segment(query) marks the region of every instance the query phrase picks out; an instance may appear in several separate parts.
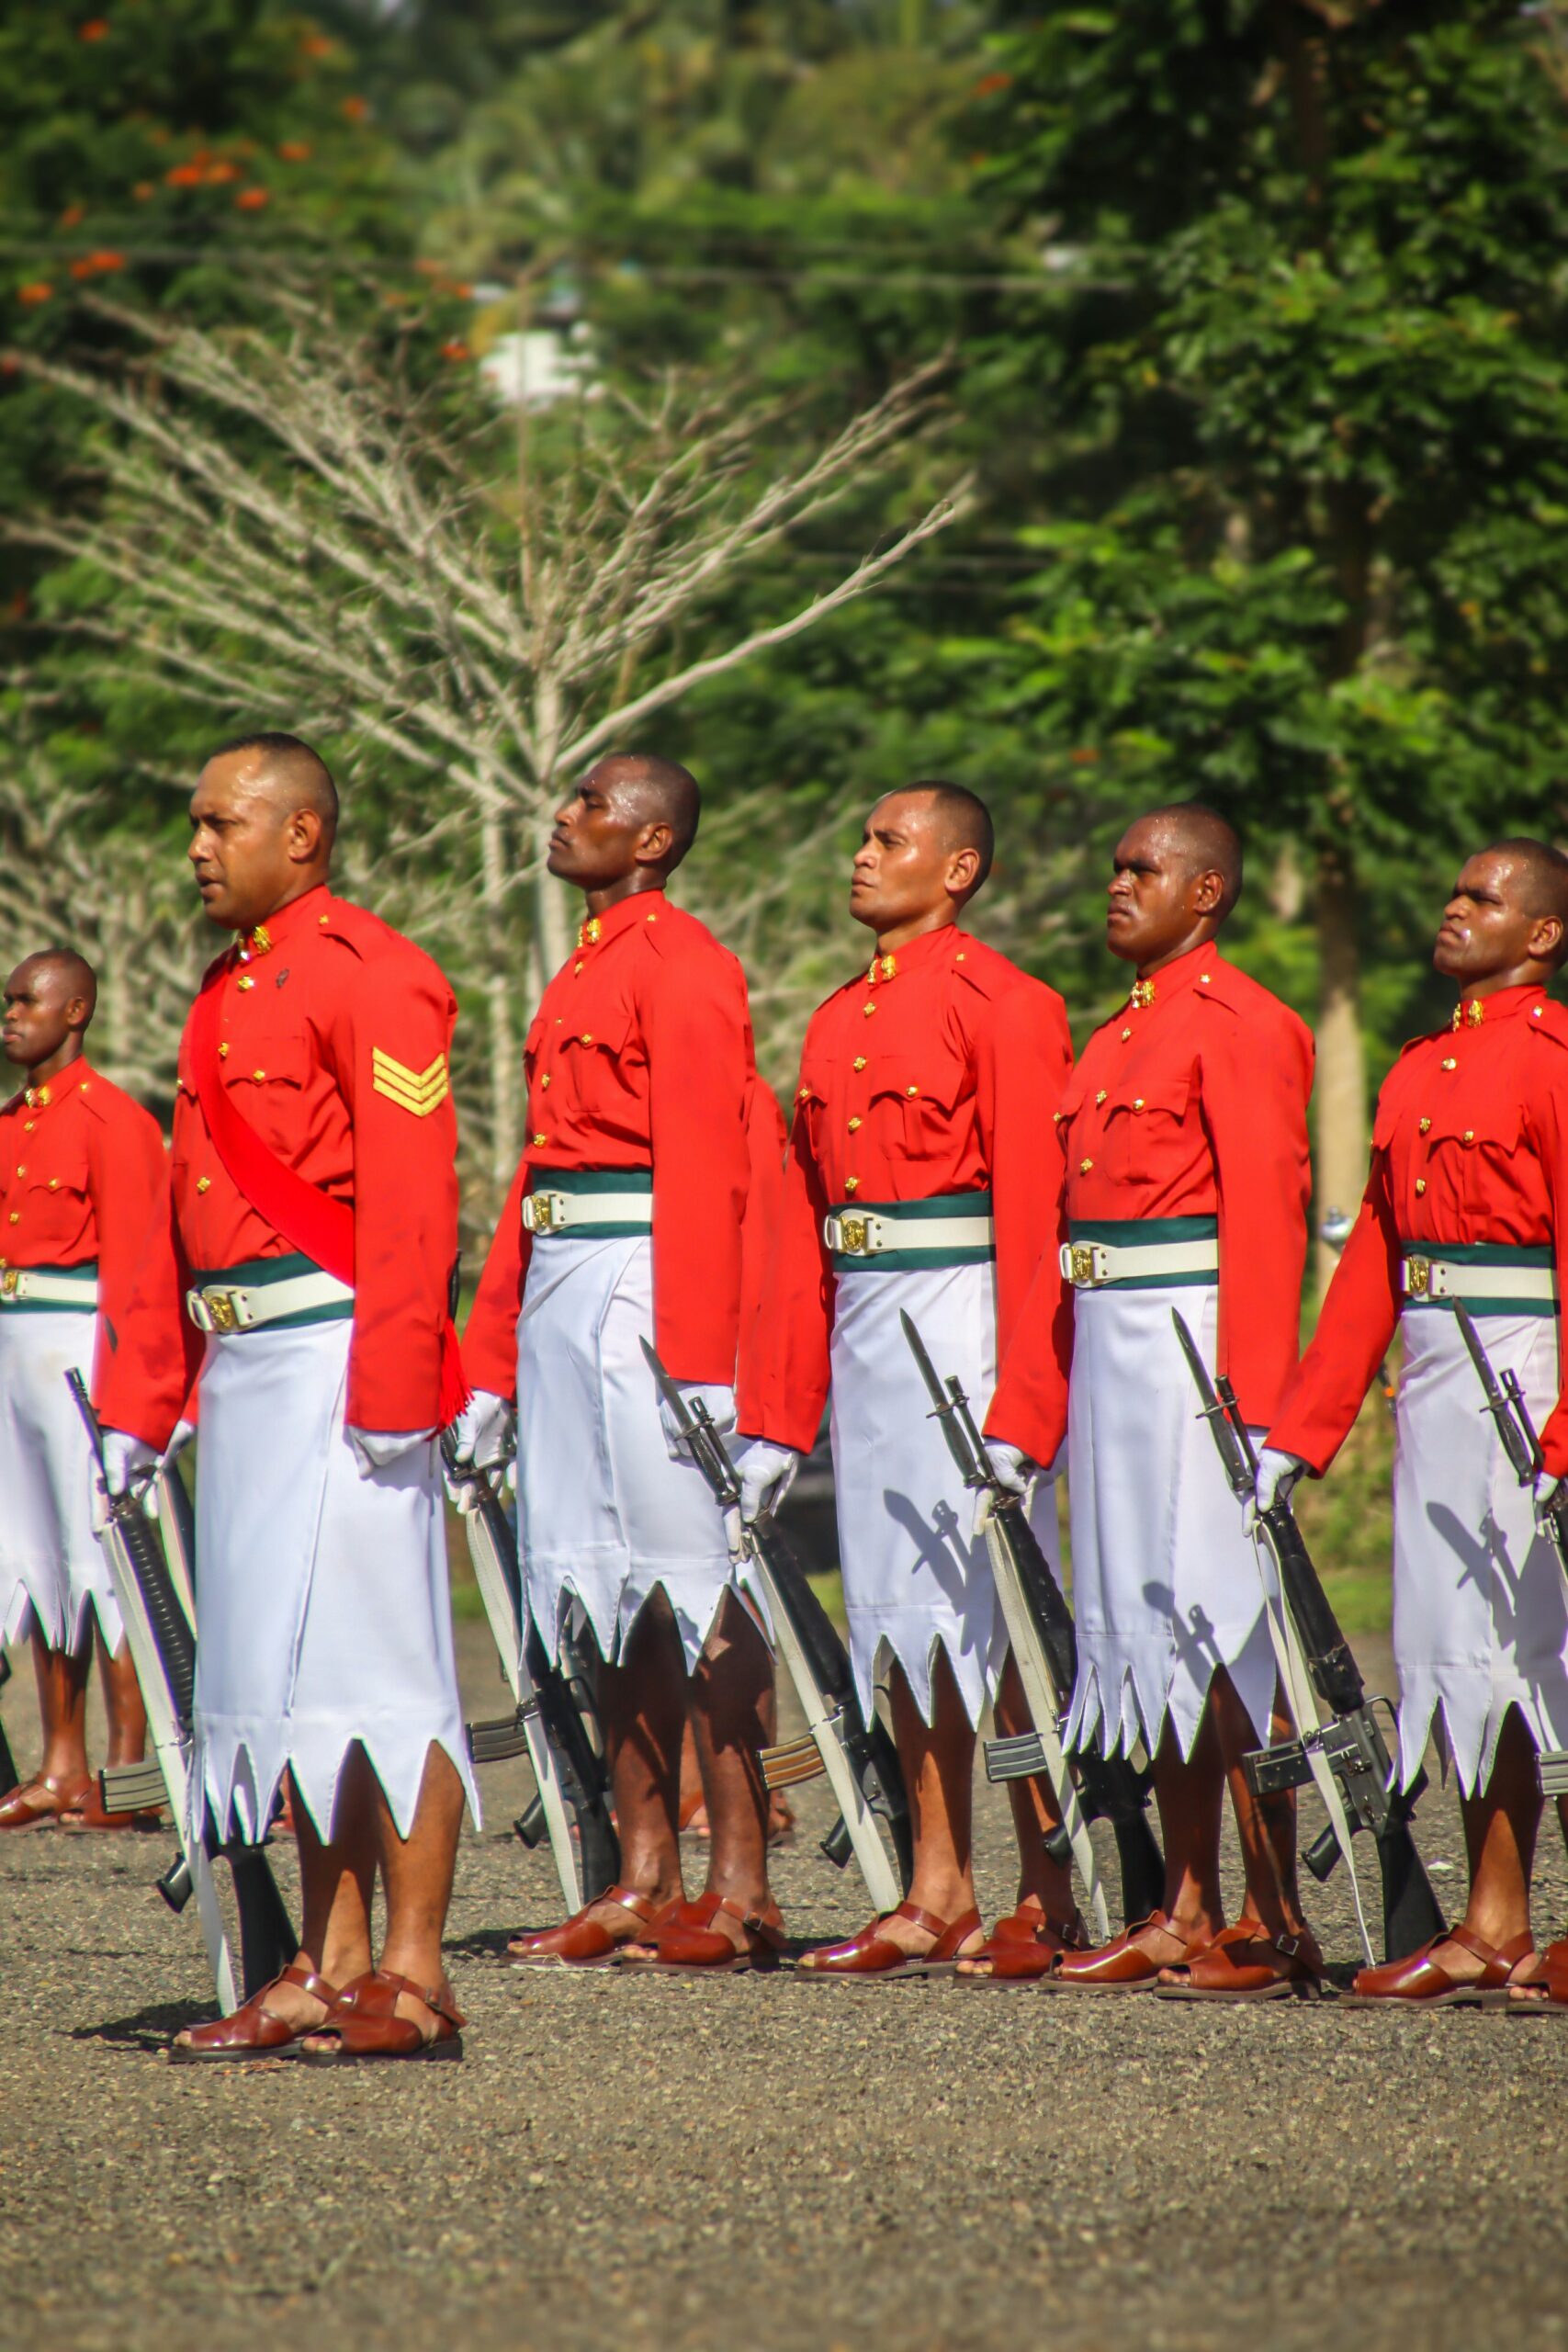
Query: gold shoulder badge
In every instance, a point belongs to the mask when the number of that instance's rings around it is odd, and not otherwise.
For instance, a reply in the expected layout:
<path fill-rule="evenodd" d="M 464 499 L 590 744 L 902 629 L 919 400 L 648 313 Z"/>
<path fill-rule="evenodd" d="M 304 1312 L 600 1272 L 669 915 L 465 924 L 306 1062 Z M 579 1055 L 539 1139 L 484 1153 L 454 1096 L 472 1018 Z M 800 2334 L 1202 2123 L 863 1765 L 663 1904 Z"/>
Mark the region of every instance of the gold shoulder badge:
<path fill-rule="evenodd" d="M 450 1090 L 446 1055 L 439 1053 L 423 1072 L 417 1072 L 377 1046 L 372 1053 L 373 1089 L 417 1117 L 426 1117 L 446 1100 Z"/>

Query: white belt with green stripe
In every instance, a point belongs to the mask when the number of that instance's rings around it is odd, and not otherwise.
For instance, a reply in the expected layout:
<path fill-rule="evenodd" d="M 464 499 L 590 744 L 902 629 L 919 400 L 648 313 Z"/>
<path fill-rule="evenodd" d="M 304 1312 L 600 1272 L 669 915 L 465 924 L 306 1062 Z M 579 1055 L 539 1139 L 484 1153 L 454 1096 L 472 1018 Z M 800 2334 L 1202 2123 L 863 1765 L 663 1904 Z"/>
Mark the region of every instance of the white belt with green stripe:
<path fill-rule="evenodd" d="M 1418 1306 L 1459 1300 L 1487 1312 L 1554 1313 L 1559 1302 L 1558 1282 L 1553 1250 L 1548 1246 L 1476 1244 L 1401 1243 L 1401 1286 L 1406 1305 Z"/>
<path fill-rule="evenodd" d="M 620 1235 L 648 1235 L 652 1229 L 652 1174 L 650 1170 L 580 1170 L 536 1169 L 531 1190 L 523 1196 L 521 1213 L 523 1227 L 534 1238 L 568 1233 L 585 1238 L 611 1238 Z"/>
<path fill-rule="evenodd" d="M 986 1192 L 891 1204 L 837 1204 L 824 1218 L 823 1237 L 837 1272 L 875 1263 L 883 1272 L 989 1261 L 995 1255 L 995 1238 L 991 1194 Z"/>
<path fill-rule="evenodd" d="M 0 1271 L 0 1308 L 27 1306 L 93 1311 L 96 1309 L 98 1291 L 96 1264 L 89 1264 L 75 1268 L 6 1268 Z"/>
<path fill-rule="evenodd" d="M 1069 1240 L 1061 1247 L 1058 1264 L 1065 1278 L 1077 1290 L 1213 1285 L 1217 1283 L 1219 1265 L 1217 1219 L 1206 1216 L 1154 1219 L 1072 1221 Z"/>

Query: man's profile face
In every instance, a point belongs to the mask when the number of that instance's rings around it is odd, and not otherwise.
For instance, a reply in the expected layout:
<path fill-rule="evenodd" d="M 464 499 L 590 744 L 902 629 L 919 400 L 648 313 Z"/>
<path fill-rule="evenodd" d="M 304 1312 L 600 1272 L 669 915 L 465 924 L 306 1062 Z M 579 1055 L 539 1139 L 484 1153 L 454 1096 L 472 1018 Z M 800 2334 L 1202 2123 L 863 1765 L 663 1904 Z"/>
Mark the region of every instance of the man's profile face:
<path fill-rule="evenodd" d="M 1555 918 L 1542 918 L 1534 908 L 1527 869 L 1506 852 L 1490 851 L 1470 858 L 1461 870 L 1447 905 L 1434 947 L 1434 969 L 1461 986 L 1482 983 L 1552 952 L 1561 933 Z"/>
<path fill-rule="evenodd" d="M 870 811 L 852 868 L 850 910 L 853 918 L 881 935 L 938 911 L 944 911 L 956 882 L 953 841 L 935 804 L 928 796 L 908 792 L 888 794 Z"/>
<path fill-rule="evenodd" d="M 25 959 L 11 974 L 5 984 L 3 1023 L 0 1028 L 6 1057 L 14 1065 L 29 1070 L 51 1059 L 65 1043 L 73 1026 L 81 1023 L 86 1009 L 80 999 L 73 995 L 67 977 L 58 965 L 37 956 Z"/>
<path fill-rule="evenodd" d="M 1113 854 L 1113 873 L 1108 888 L 1107 944 L 1113 955 L 1140 967 L 1155 964 L 1175 952 L 1211 907 L 1204 905 L 1191 858 L 1176 829 L 1156 817 L 1137 820 L 1122 837 Z"/>
<path fill-rule="evenodd" d="M 188 854 L 208 920 L 231 932 L 251 929 L 298 891 L 299 859 L 290 854 L 291 842 L 297 846 L 299 814 L 267 779 L 265 752 L 252 749 L 218 756 L 205 765 L 190 803 L 191 842 Z"/>
<path fill-rule="evenodd" d="M 548 873 L 584 891 L 608 888 L 631 876 L 644 862 L 637 854 L 649 825 L 634 779 L 619 773 L 615 761 L 604 761 L 589 771 L 557 811 L 546 859 Z"/>

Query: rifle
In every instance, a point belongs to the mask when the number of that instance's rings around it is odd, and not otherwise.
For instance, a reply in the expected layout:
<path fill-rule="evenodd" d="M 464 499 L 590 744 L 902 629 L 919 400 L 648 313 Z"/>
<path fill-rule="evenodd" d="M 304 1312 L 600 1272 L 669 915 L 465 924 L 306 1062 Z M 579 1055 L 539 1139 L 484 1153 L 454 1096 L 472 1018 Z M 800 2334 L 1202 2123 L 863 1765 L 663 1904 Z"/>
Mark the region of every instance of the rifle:
<path fill-rule="evenodd" d="M 795 1785 L 825 1772 L 840 1808 L 840 1816 L 820 1849 L 841 1870 L 853 1853 L 879 1914 L 894 1910 L 912 1882 L 913 1856 L 908 1804 L 896 1747 L 880 1720 L 862 1715 L 850 1663 L 838 1634 L 769 1513 L 742 1528 L 742 1544 L 762 1587 L 777 1643 L 806 1715 L 807 1736 L 760 1752 L 762 1776 L 768 1790 Z M 645 1337 L 641 1349 L 687 1448 L 723 1514 L 739 1509 L 740 1493 L 733 1464 L 701 1397 L 687 1402 Z M 897 1860 L 897 1878 L 876 1827 L 877 1815 L 886 1823 Z"/>
<path fill-rule="evenodd" d="M 106 1770 L 98 1777 L 106 1808 L 120 1812 L 169 1803 L 182 1850 L 157 1887 L 171 1910 L 182 1912 L 193 1893 L 222 2012 L 229 2015 L 237 2005 L 233 1964 L 220 1906 L 213 1861 L 220 1856 L 229 1865 L 238 1915 L 241 1951 L 241 1998 L 248 1998 L 275 1978 L 298 1952 L 299 1945 L 263 1847 L 221 1838 L 209 1815 L 202 1838 L 193 1837 L 189 1822 L 197 1642 L 157 1535 L 138 1498 L 129 1492 L 107 1499 L 107 1517 L 100 1536 L 148 1716 L 155 1759 L 152 1764 Z M 100 1474 L 104 1465 L 103 1432 L 80 1373 L 73 1369 L 65 1375 L 88 1431 Z"/>
<path fill-rule="evenodd" d="M 989 1497 L 985 1531 L 997 1593 L 1036 1732 L 987 1743 L 987 1772 L 991 1781 L 1043 1774 L 1053 1786 L 1063 1826 L 1045 1844 L 1052 1860 L 1065 1861 L 1070 1849 L 1083 1878 L 1102 1941 L 1110 1930 L 1088 1823 L 1101 1818 L 1111 1824 L 1117 1845 L 1125 1919 L 1131 1926 L 1164 1905 L 1166 1867 L 1147 1815 L 1151 1776 L 1128 1759 L 1087 1749 L 1069 1762 L 1061 1747 L 1060 1728 L 1077 1680 L 1077 1658 L 1074 1620 L 1027 1517 L 1023 1498 L 999 1483 L 958 1376 L 942 1381 L 908 1314 L 899 1318 L 954 1464 L 966 1487 Z"/>
<path fill-rule="evenodd" d="M 478 1468 L 459 1474 L 475 1496 L 465 1521 L 471 1563 L 515 1709 L 512 1717 L 466 1726 L 470 1753 L 477 1765 L 528 1753 L 538 1793 L 515 1827 L 530 1850 L 547 1834 L 564 1898 L 573 1914 L 616 1883 L 621 1860 L 604 1761 L 587 1734 L 576 1676 L 570 1679 L 548 1661 L 537 1628 L 525 1620 L 515 1532 L 502 1501 L 498 1476 Z M 440 1440 L 447 1469 L 456 1478 L 456 1440 L 448 1430 Z M 578 1830 L 581 1861 L 570 1838 L 573 1825 Z"/>
<path fill-rule="evenodd" d="M 1486 1398 L 1486 1409 L 1495 1422 L 1506 1455 L 1521 1487 L 1533 1487 L 1545 1467 L 1541 1445 L 1517 1372 L 1507 1367 L 1499 1384 L 1474 1319 L 1462 1299 L 1453 1301 L 1454 1313 Z M 1568 1600 L 1568 1482 L 1560 1482 L 1551 1500 L 1537 1514 L 1537 1526 L 1551 1544 Z M 1537 1758 L 1541 1795 L 1551 1798 L 1568 1794 L 1568 1749 L 1542 1750 Z"/>
<path fill-rule="evenodd" d="M 1314 1877 L 1325 1883 L 1342 1855 L 1346 1861 L 1367 1964 L 1374 1963 L 1350 1843 L 1355 1832 L 1365 1829 L 1374 1838 L 1382 1878 L 1384 1956 L 1403 1959 L 1445 1928 L 1414 1839 L 1410 1822 L 1427 1779 L 1423 1768 L 1407 1792 L 1394 1788 L 1394 1768 L 1373 1709 L 1390 1702 L 1369 1696 L 1287 1500 L 1256 1513 L 1255 1542 L 1262 1541 L 1273 1562 L 1285 1608 L 1278 1612 L 1266 1596 L 1266 1614 L 1298 1737 L 1255 1751 L 1244 1760 L 1248 1785 L 1260 1801 L 1314 1781 L 1330 1821 L 1304 1858 Z M 1232 1489 L 1247 1510 L 1253 1508 L 1258 1462 L 1229 1378 L 1212 1381 L 1190 1332 L 1179 1310 L 1171 1316 Z M 1327 1713 L 1326 1722 L 1317 1714 L 1318 1699 Z"/>
<path fill-rule="evenodd" d="M 0 1722 L 0 1797 L 6 1796 L 19 1784 L 19 1777 L 13 1754 L 5 1732 L 4 1724 Z M 12 1668 L 8 1658 L 0 1651 L 0 1690 L 11 1678 Z"/>

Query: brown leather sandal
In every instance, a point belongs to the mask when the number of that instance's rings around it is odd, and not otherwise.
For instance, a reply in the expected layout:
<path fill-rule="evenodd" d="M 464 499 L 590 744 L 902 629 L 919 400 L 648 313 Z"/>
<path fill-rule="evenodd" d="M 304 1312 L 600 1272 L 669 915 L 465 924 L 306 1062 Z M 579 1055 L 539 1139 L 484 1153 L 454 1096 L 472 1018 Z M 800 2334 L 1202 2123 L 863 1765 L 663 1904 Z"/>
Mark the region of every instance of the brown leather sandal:
<path fill-rule="evenodd" d="M 1162 1969 L 1185 1962 L 1195 1939 L 1178 1928 L 1161 1908 L 1143 1919 L 1129 1923 L 1122 1932 L 1101 1947 L 1080 1951 L 1068 1951 L 1055 1956 L 1049 1975 L 1041 1980 L 1041 1990 L 1126 1996 L 1154 1992 Z"/>
<path fill-rule="evenodd" d="M 62 1830 L 72 1833 L 92 1832 L 98 1833 L 124 1830 L 151 1831 L 160 1827 L 164 1816 L 159 1807 L 131 1812 L 110 1812 L 104 1806 L 99 1781 L 95 1775 L 85 1797 L 76 1804 L 62 1808 L 59 1819 Z"/>
<path fill-rule="evenodd" d="M 1027 1906 L 999 1920 L 988 1939 L 975 1952 L 964 1955 L 956 1972 L 960 1983 L 982 1984 L 1037 1984 L 1049 1974 L 1059 1953 L 1090 1949 L 1085 1923 L 1077 1916 L 1069 1922 L 1053 1921 L 1036 1907 Z"/>
<path fill-rule="evenodd" d="M 87 1778 L 73 1781 L 40 1773 L 0 1800 L 0 1830 L 28 1831 L 57 1826 L 62 1815 L 69 1808 L 84 1804 L 94 1783 Z"/>
<path fill-rule="evenodd" d="M 670 1906 L 659 1905 L 652 1896 L 617 1883 L 554 1928 L 513 1939 L 506 1949 L 511 1965 L 520 1968 L 592 1968 L 616 1965 L 627 1945 L 643 1939 L 646 1928 L 660 1920 Z M 603 1904 L 615 1904 L 627 1914 L 626 1934 L 617 1936 L 604 1923 L 590 1916 Z"/>
<path fill-rule="evenodd" d="M 307 2035 L 320 2028 L 301 2026 L 284 2018 L 267 2005 L 267 1995 L 282 1984 L 294 1985 L 322 2004 L 324 2015 L 330 2015 L 341 1996 L 339 1990 L 298 1958 L 233 2013 L 189 2030 L 170 2045 L 169 2056 L 171 2064 L 226 2063 L 293 2057 L 300 2052 Z"/>
<path fill-rule="evenodd" d="M 804 1953 L 796 1962 L 796 1973 L 811 1980 L 854 1982 L 950 1973 L 955 1968 L 963 1945 L 981 1928 L 980 1914 L 974 1908 L 951 1923 L 907 1900 L 891 1913 L 879 1915 L 852 1939 Z M 902 1917 L 933 1937 L 932 1944 L 926 1953 L 913 1954 L 881 1931 L 886 1917 Z"/>
<path fill-rule="evenodd" d="M 1568 1939 L 1558 1939 L 1533 1955 L 1535 1970 L 1529 1977 L 1518 1973 L 1523 1962 L 1517 1962 L 1510 1973 L 1506 2007 L 1511 2014 L 1568 2017 Z"/>
<path fill-rule="evenodd" d="M 1509 1984 L 1516 1970 L 1533 1955 L 1533 1941 L 1528 1931 L 1500 1948 L 1495 1947 L 1461 1923 L 1438 1935 L 1404 1958 L 1358 1972 L 1349 1993 L 1342 1997 L 1342 2005 L 1382 2008 L 1450 2007 L 1506 2007 L 1510 2002 Z M 1478 1976 L 1459 1978 L 1435 1958 L 1437 1951 L 1448 1942 L 1458 1946 L 1482 1963 Z"/>
<path fill-rule="evenodd" d="M 1286 1998 L 1312 2001 L 1321 1996 L 1323 1973 L 1322 1955 L 1311 1935 L 1271 1937 L 1260 1921 L 1245 1919 L 1222 1928 L 1213 1941 L 1191 1951 L 1186 1961 L 1162 1968 L 1156 1996 L 1167 2000 L 1242 2002 Z"/>
<path fill-rule="evenodd" d="M 358 1978 L 344 1989 L 321 2026 L 306 2033 L 300 2053 L 306 2064 L 326 2066 L 378 2060 L 461 2060 L 463 2049 L 461 2030 L 467 2020 L 456 2006 L 448 1983 L 428 1988 L 405 1976 L 377 1969 Z M 428 2033 L 418 2021 L 397 2015 L 397 2001 L 406 1996 L 422 2003 L 434 2016 L 434 2028 Z"/>
<path fill-rule="evenodd" d="M 731 1897 L 708 1891 L 694 1901 L 680 1904 L 664 1914 L 650 1942 L 654 1956 L 648 1964 L 656 1972 L 711 1974 L 776 1969 L 784 1940 L 782 1917 L 773 1904 L 764 1914 L 750 1908 Z M 739 1945 L 715 1923 L 721 1914 L 737 1922 L 745 1939 Z"/>

